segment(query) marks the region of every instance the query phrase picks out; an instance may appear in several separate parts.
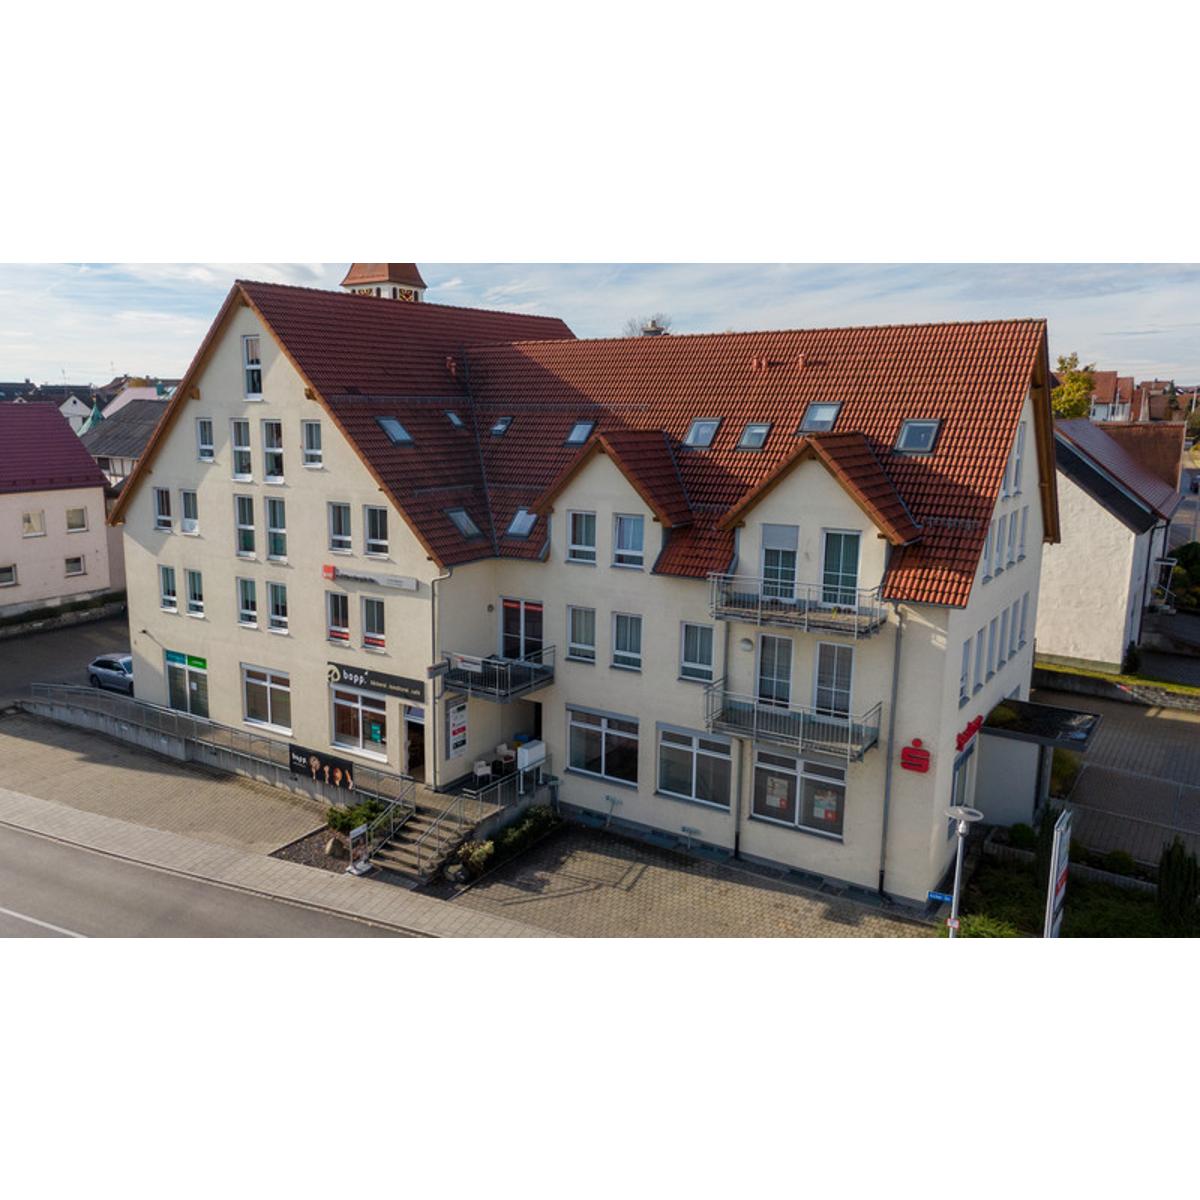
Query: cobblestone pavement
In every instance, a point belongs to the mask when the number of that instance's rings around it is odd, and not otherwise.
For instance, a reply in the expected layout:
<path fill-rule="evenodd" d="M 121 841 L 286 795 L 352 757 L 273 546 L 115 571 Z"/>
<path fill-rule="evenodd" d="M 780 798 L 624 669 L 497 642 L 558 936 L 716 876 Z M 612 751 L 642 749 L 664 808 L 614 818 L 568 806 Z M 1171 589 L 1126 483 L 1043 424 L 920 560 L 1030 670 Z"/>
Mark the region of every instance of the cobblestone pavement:
<path fill-rule="evenodd" d="M 0 718 L 0 782 L 7 788 L 84 810 L 226 846 L 267 853 L 301 837 L 323 824 L 318 808 L 286 793 L 240 777 L 219 775 L 159 757 L 93 733 L 22 714 Z"/>
<path fill-rule="evenodd" d="M 605 832 L 567 826 L 453 900 L 453 905 L 520 921 L 565 935 L 585 937 L 932 937 L 931 927 L 891 916 L 852 901 L 807 891 L 791 884 L 728 866 L 704 863 Z"/>

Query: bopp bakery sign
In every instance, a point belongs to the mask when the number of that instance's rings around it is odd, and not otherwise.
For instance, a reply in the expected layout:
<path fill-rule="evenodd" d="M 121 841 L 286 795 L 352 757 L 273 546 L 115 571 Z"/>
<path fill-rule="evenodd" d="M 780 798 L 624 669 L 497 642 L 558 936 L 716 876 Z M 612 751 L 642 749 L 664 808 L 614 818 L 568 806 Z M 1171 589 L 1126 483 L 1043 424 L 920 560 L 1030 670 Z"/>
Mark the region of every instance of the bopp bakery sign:
<path fill-rule="evenodd" d="M 327 667 L 328 681 L 332 684 L 339 684 L 394 696 L 406 701 L 421 704 L 425 703 L 425 681 L 382 673 L 369 669 L 328 662 Z"/>

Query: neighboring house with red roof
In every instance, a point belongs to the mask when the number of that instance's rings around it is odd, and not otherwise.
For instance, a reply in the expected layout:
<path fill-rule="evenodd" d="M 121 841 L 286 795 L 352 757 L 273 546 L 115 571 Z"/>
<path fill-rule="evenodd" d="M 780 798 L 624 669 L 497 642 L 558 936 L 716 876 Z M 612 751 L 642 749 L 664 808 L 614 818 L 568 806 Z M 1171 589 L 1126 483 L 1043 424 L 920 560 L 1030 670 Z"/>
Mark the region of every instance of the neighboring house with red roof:
<path fill-rule="evenodd" d="M 440 790 L 487 776 L 522 735 L 546 748 L 564 807 L 583 815 L 922 902 L 952 862 L 944 807 L 973 800 L 990 755 L 978 723 L 1006 696 L 1028 697 L 1042 545 L 1059 537 L 1045 322 L 1032 320 L 580 341 L 557 319 L 240 281 L 227 299 L 120 497 L 112 519 L 124 523 L 138 695 L 354 762 L 407 773 Z M 1022 745 L 1003 759 L 1005 788 L 1034 790 L 1038 747 Z"/>
<path fill-rule="evenodd" d="M 54 403 L 0 404 L 0 514 L 0 616 L 10 616 L 99 597 L 122 584 L 113 580 L 109 552 L 110 533 L 105 520 L 105 478 Z"/>
<path fill-rule="evenodd" d="M 1062 539 L 1046 549 L 1043 558 L 1037 636 L 1038 653 L 1052 661 L 1119 671 L 1128 647 L 1140 643 L 1143 614 L 1148 606 L 1169 602 L 1170 561 L 1167 556 L 1169 524 L 1182 499 L 1179 491 L 1184 425 L 1178 424 L 1144 425 L 1100 424 L 1083 420 L 1059 420 L 1054 427 Z"/>

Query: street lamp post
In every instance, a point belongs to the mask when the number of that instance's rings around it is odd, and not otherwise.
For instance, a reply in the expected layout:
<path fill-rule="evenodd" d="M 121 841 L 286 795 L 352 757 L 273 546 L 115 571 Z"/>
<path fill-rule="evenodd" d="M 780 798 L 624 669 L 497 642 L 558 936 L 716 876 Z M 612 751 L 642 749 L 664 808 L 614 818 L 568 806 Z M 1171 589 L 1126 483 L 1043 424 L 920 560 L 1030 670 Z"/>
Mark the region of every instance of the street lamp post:
<path fill-rule="evenodd" d="M 955 874 L 948 936 L 954 939 L 958 934 L 960 898 L 965 845 L 969 832 L 970 825 L 983 819 L 984 814 L 976 809 L 965 806 L 951 806 L 945 810 L 946 816 L 957 823 L 957 842 Z"/>

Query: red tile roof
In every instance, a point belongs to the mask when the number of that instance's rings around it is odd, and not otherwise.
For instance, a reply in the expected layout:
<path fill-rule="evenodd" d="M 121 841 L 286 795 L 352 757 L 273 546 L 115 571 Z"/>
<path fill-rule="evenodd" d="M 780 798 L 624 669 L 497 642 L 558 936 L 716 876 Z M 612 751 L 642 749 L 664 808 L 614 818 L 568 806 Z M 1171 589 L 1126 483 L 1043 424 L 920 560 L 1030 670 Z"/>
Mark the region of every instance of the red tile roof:
<path fill-rule="evenodd" d="M 1161 422 L 1136 425 L 1122 422 L 1101 422 L 1100 427 L 1120 444 L 1127 454 L 1148 472 L 1174 490 L 1178 490 L 1181 478 L 1184 442 L 1186 434 L 1186 425 L 1181 422 Z"/>
<path fill-rule="evenodd" d="M 1095 402 L 1109 405 L 1113 404 L 1117 395 L 1117 371 L 1092 371 L 1093 387 L 1092 397 Z"/>
<path fill-rule="evenodd" d="M 0 444 L 4 452 L 0 456 L 0 493 L 30 492 L 106 485 L 105 477 L 66 419 L 55 406 L 43 404 L 2 404 L 0 408 Z"/>
<path fill-rule="evenodd" d="M 366 263 L 353 263 L 341 284 L 342 287 L 349 287 L 382 284 L 395 284 L 400 286 L 426 288 L 425 283 L 416 264 Z"/>
<path fill-rule="evenodd" d="M 1135 495 L 1161 519 L 1170 519 L 1183 498 L 1174 486 L 1144 467 L 1141 462 L 1126 450 L 1126 438 L 1113 436 L 1116 431 L 1134 428 L 1120 423 L 1095 423 L 1083 418 L 1055 421 L 1056 435 L 1064 438 L 1078 451 Z M 1182 445 L 1182 434 L 1180 438 L 1180 452 Z"/>

